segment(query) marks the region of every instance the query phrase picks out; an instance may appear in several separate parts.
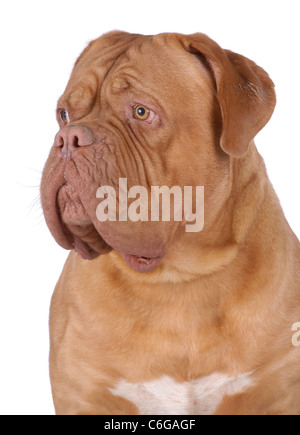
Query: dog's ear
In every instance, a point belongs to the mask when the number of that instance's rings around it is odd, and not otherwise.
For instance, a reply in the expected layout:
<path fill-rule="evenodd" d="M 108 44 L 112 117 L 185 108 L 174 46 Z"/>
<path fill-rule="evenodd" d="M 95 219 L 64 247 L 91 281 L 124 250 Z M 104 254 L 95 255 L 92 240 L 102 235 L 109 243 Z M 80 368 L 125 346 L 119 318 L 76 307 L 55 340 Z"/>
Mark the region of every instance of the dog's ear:
<path fill-rule="evenodd" d="M 221 147 L 227 154 L 238 158 L 244 156 L 248 150 L 249 145 L 256 135 L 265 125 L 271 117 L 276 103 L 276 99 L 273 82 L 265 71 L 250 60 L 240 55 L 227 50 L 223 50 L 220 46 L 204 34 L 197 33 L 189 36 L 183 36 L 181 40 L 186 50 L 194 54 L 198 55 L 205 60 L 212 73 L 216 84 L 217 94 L 221 110 L 223 124 L 220 142 Z"/>

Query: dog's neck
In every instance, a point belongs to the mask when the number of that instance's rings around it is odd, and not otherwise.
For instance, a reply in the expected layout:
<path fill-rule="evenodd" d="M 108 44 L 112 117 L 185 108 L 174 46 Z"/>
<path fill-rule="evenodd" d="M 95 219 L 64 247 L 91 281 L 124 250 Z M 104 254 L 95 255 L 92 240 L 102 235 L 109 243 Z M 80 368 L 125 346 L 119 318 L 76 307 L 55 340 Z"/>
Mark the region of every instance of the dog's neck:
<path fill-rule="evenodd" d="M 204 230 L 196 236 L 186 235 L 180 238 L 168 253 L 164 262 L 183 273 L 195 276 L 207 276 L 229 266 L 235 260 L 239 253 L 247 248 L 248 241 L 252 233 L 258 231 L 255 227 L 255 222 L 269 194 L 276 196 L 272 189 L 266 173 L 265 165 L 253 142 L 248 153 L 243 159 L 231 159 L 229 179 L 218 203 L 214 205 L 215 215 L 205 216 L 205 223 Z M 257 238 L 263 239 L 264 228 L 260 228 L 262 235 L 257 234 Z M 257 245 L 263 241 L 257 240 Z M 255 197 L 255 207 L 253 205 Z"/>
<path fill-rule="evenodd" d="M 179 284 L 183 282 L 199 280 L 205 281 L 212 280 L 221 274 L 231 276 L 243 269 L 244 276 L 246 276 L 245 269 L 254 269 L 255 257 L 263 255 L 266 238 L 281 238 L 283 242 L 290 228 L 286 221 L 278 199 L 268 178 L 264 162 L 253 141 L 247 155 L 241 159 L 231 159 L 229 175 L 229 179 L 219 201 L 218 206 L 214 205 L 213 209 L 218 211 L 212 216 L 205 216 L 205 225 L 203 231 L 199 233 L 183 233 L 182 237 L 174 237 L 175 241 L 170 248 L 160 266 L 152 272 L 140 277 L 141 283 L 146 279 L 148 283 L 159 284 Z M 118 253 L 112 252 L 112 256 L 125 275 L 137 274 L 127 267 Z M 274 213 L 268 213 L 269 209 L 274 211 L 274 207 L 278 208 L 277 218 L 281 222 L 274 222 Z M 276 256 L 276 252 L 267 254 L 266 260 L 270 259 L 270 255 Z M 276 257 L 272 263 L 276 265 Z M 270 246 L 270 240 L 266 245 Z"/>

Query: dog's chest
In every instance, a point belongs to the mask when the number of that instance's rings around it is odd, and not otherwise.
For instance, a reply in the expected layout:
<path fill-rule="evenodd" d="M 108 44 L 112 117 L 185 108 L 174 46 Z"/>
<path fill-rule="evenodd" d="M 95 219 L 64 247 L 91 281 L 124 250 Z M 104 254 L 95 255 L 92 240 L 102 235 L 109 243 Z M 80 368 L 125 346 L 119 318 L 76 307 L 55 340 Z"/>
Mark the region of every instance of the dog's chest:
<path fill-rule="evenodd" d="M 238 394 L 242 392 L 252 385 L 250 374 L 246 374 L 233 377 L 218 373 L 209 376 L 188 382 L 178 383 L 171 378 L 167 376 L 149 382 L 133 384 L 122 380 L 113 388 L 109 390 L 116 396 L 119 396 L 132 402 L 138 409 L 140 414 L 147 415 L 210 415 L 214 414 L 225 396 Z"/>

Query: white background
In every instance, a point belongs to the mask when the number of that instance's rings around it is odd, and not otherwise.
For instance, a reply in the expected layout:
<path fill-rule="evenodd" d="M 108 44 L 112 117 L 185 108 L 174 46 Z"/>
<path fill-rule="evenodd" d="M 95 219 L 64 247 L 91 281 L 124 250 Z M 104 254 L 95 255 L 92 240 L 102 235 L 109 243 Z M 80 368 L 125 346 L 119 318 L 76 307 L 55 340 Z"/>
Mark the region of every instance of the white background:
<path fill-rule="evenodd" d="M 300 148 L 299 139 L 300 111 L 299 0 L 253 0 L 180 0 L 148 0 L 130 1 L 102 0 L 18 1 L 10 0 L 0 5 L 0 61 L 1 90 L 0 97 L 1 122 L 0 141 L 1 146 L 0 171 L 1 182 L 0 245 L 1 261 L 0 286 L 0 414 L 54 414 L 48 372 L 48 313 L 51 295 L 67 255 L 53 240 L 44 223 L 38 198 L 41 173 L 57 129 L 55 118 L 56 101 L 63 91 L 76 58 L 89 41 L 110 30 L 116 29 L 148 34 L 170 31 L 185 33 L 204 32 L 214 39 L 222 46 L 245 55 L 266 69 L 276 85 L 278 102 L 273 118 L 257 138 L 256 143 L 267 164 L 269 175 L 276 189 L 292 228 L 300 237 L 299 206 L 299 168 Z"/>

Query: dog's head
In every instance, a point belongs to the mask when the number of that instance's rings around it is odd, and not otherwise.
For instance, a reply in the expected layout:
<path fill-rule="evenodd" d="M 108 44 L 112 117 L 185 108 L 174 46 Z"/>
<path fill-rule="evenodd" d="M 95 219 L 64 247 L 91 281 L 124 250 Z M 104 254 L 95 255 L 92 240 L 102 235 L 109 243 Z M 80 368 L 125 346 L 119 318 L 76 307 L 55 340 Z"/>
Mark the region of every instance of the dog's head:
<path fill-rule="evenodd" d="M 262 69 L 244 57 L 223 49 L 202 33 L 192 35 L 166 34 L 154 36 L 133 35 L 121 32 L 114 32 L 105 35 L 89 44 L 77 61 L 64 94 L 58 101 L 57 118 L 60 127 L 44 170 L 41 188 L 42 204 L 47 224 L 58 243 L 66 249 L 75 249 L 84 259 L 92 259 L 113 249 L 123 254 L 125 261 L 136 271 L 145 272 L 153 270 L 171 247 L 175 238 L 186 237 L 187 214 L 184 209 L 175 217 L 176 201 L 172 202 L 168 219 L 162 219 L 162 205 L 157 212 L 160 218 L 154 218 L 151 188 L 158 186 L 176 187 L 180 199 L 185 187 L 205 186 L 205 219 L 215 213 L 230 178 L 230 159 L 244 157 L 254 137 L 271 117 L 275 104 L 274 84 Z M 197 206 L 195 197 L 192 202 L 194 212 Z M 98 219 L 106 213 L 107 219 Z"/>

